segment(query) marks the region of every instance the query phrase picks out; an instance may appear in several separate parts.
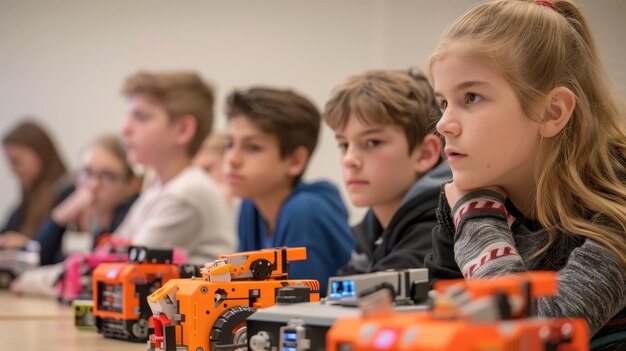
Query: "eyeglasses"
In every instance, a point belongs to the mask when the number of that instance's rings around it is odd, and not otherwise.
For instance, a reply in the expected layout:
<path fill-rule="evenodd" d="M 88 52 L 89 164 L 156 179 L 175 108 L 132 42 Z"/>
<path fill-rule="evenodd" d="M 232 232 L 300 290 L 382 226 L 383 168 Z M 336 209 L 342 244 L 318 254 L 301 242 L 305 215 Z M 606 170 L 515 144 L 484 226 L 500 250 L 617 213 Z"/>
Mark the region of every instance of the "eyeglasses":
<path fill-rule="evenodd" d="M 110 185 L 117 183 L 126 178 L 124 175 L 117 173 L 113 171 L 106 170 L 100 171 L 96 171 L 89 168 L 82 168 L 78 174 L 78 180 L 81 182 L 94 179 L 104 184 Z"/>

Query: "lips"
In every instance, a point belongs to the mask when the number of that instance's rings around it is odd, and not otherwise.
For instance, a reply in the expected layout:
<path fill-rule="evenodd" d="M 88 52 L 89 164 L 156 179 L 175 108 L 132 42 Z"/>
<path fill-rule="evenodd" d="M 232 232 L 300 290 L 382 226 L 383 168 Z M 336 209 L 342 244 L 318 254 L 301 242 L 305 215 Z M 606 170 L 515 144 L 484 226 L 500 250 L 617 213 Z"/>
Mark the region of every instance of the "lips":
<path fill-rule="evenodd" d="M 242 182 L 244 179 L 240 174 L 236 173 L 228 173 L 226 176 L 227 182 L 230 184 Z"/>
<path fill-rule="evenodd" d="M 356 178 L 351 178 L 346 181 L 346 184 L 349 189 L 354 189 L 359 188 L 365 186 L 369 184 L 369 182 L 365 180 Z"/>
<path fill-rule="evenodd" d="M 453 148 L 445 148 L 445 153 L 450 161 L 455 161 L 463 158 L 467 156 L 467 154 L 464 154 Z"/>

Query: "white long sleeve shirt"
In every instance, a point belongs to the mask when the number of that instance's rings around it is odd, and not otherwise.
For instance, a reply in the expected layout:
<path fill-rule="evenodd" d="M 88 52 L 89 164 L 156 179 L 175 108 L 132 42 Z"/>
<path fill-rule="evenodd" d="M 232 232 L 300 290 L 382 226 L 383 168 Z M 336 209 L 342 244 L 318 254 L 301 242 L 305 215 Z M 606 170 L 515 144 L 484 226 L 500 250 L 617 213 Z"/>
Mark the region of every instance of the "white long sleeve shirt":
<path fill-rule="evenodd" d="M 234 210 L 224 202 L 217 186 L 209 176 L 199 168 L 189 167 L 165 184 L 155 183 L 140 196 L 114 235 L 121 238 L 130 240 L 133 245 L 141 245 L 149 247 L 176 247 L 186 252 L 190 263 L 202 264 L 217 258 L 218 254 L 234 252 L 236 248 L 235 226 L 232 219 Z"/>

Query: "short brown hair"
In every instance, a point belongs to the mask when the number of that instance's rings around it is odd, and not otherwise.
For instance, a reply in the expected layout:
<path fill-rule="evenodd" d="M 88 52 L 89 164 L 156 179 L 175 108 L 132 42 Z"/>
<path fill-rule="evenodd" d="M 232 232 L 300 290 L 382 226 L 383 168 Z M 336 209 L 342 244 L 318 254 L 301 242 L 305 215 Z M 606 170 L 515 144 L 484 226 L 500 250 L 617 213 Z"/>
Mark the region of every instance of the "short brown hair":
<path fill-rule="evenodd" d="M 129 77 L 126 81 L 123 88 L 123 95 L 130 96 L 140 94 L 144 94 L 163 105 L 168 113 L 170 121 L 174 121 L 186 115 L 190 115 L 194 117 L 197 123 L 197 130 L 187 149 L 189 155 L 193 156 L 199 149 L 204 139 L 211 131 L 213 120 L 214 93 L 210 85 L 203 81 L 197 73 L 186 71 L 174 71 L 170 72 L 139 72 Z"/>
<path fill-rule="evenodd" d="M 396 125 L 404 129 L 410 153 L 433 128 L 433 123 L 441 116 L 433 91 L 426 77 L 418 70 L 412 69 L 404 72 L 388 70 L 371 70 L 348 78 L 345 82 L 334 89 L 330 99 L 327 103 L 323 115 L 325 121 L 334 131 L 344 128 L 350 115 L 354 114 L 362 123 L 375 123 Z"/>
<path fill-rule="evenodd" d="M 279 145 L 281 157 L 285 157 L 293 153 L 297 147 L 303 146 L 308 150 L 309 156 L 314 152 L 318 139 L 321 117 L 319 111 L 312 102 L 300 95 L 290 90 L 281 90 L 257 87 L 244 91 L 235 91 L 227 98 L 227 109 L 226 113 L 229 120 L 237 116 L 245 116 L 263 131 L 277 137 Z"/>

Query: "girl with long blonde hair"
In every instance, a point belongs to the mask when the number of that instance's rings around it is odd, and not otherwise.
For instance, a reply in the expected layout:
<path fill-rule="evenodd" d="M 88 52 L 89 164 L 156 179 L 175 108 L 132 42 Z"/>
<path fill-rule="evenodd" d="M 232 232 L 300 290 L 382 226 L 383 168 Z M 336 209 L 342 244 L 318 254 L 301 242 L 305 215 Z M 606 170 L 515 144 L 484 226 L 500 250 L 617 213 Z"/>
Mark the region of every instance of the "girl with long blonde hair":
<path fill-rule="evenodd" d="M 433 233 L 434 251 L 425 261 L 433 280 L 463 276 L 472 279 L 523 271 L 548 269 L 558 271 L 559 292 L 557 297 L 539 300 L 538 313 L 542 316 L 583 316 L 589 321 L 595 347 L 613 348 L 626 338 L 626 107 L 604 70 L 594 43 L 581 12 L 569 1 L 525 0 L 503 0 L 480 4 L 456 21 L 444 35 L 430 62 L 430 78 L 443 113 L 436 130 L 445 138 L 445 151 L 453 172 L 453 181 L 444 187 L 439 208 L 440 225 Z"/>

